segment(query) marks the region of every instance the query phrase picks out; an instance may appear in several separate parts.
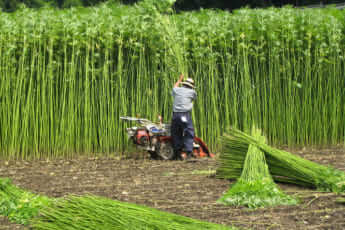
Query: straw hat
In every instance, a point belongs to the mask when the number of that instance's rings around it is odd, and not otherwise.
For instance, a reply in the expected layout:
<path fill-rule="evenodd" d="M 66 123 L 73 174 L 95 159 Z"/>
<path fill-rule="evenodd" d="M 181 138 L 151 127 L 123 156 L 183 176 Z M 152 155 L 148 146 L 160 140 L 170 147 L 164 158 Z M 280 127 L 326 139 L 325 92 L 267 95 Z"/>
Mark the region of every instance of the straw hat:
<path fill-rule="evenodd" d="M 182 81 L 182 85 L 188 86 L 192 88 L 195 88 L 194 84 L 194 80 L 191 78 L 187 78 L 183 83 Z"/>

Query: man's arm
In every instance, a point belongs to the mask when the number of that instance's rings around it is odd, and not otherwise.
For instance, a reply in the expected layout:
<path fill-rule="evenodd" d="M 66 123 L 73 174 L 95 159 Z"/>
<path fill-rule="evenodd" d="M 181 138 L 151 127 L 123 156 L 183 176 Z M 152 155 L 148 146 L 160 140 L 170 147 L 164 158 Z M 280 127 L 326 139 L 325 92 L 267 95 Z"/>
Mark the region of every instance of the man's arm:
<path fill-rule="evenodd" d="M 183 74 L 181 74 L 178 81 L 175 83 L 174 88 L 179 87 L 179 84 L 182 82 L 184 77 Z"/>

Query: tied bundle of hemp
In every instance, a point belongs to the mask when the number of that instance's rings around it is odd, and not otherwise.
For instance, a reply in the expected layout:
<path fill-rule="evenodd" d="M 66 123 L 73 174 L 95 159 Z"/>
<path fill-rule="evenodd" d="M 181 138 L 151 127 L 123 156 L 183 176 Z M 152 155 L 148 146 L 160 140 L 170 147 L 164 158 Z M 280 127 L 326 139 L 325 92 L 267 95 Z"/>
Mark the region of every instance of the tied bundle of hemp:
<path fill-rule="evenodd" d="M 307 187 L 312 187 L 322 191 L 339 192 L 345 192 L 345 173 L 329 166 L 325 166 L 302 158 L 285 151 L 274 148 L 264 143 L 259 141 L 254 137 L 247 134 L 236 129 L 230 129 L 228 135 L 227 141 L 224 143 L 228 151 L 220 156 L 220 165 L 217 171 L 217 178 L 235 179 L 240 177 L 242 171 L 249 146 L 255 146 L 263 152 L 265 156 L 269 171 L 275 181 L 300 185 Z"/>
<path fill-rule="evenodd" d="M 236 184 L 231 187 L 226 194 L 221 197 L 217 202 L 227 205 L 238 206 L 245 206 L 253 208 L 282 205 L 296 205 L 298 201 L 282 192 L 274 182 L 269 172 L 268 166 L 267 166 L 264 153 L 254 145 L 249 145 L 246 155 L 242 172 L 240 177 L 237 181 Z M 221 159 L 222 159 L 229 154 L 233 154 L 231 151 L 233 146 L 228 144 L 233 142 L 230 136 L 225 136 L 221 139 L 225 147 L 223 150 Z M 265 137 L 261 135 L 260 130 L 254 128 L 252 131 L 252 135 L 260 142 L 265 142 Z"/>
<path fill-rule="evenodd" d="M 129 230 L 152 230 L 156 229 L 163 230 L 209 230 L 207 229 L 218 230 L 233 229 L 233 228 L 221 225 L 201 221 L 161 211 L 155 209 L 133 204 L 112 200 L 91 195 L 84 196 L 70 196 L 66 198 L 41 209 L 40 216 L 32 221 L 33 230 L 50 230 L 54 229 L 75 230 L 83 229 L 94 230 L 106 230 L 110 229 Z"/>

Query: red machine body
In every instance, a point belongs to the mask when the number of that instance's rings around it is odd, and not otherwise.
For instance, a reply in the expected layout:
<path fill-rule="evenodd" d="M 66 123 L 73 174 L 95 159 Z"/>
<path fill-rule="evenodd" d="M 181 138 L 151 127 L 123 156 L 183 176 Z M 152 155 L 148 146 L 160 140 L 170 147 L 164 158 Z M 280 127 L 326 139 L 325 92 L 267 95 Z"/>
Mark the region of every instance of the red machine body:
<path fill-rule="evenodd" d="M 141 125 L 138 127 L 133 127 L 127 128 L 128 137 L 132 140 L 134 144 L 143 149 L 148 151 L 153 159 L 158 159 L 169 160 L 174 158 L 174 154 L 172 146 L 172 138 L 170 134 L 170 124 L 164 124 L 161 122 L 158 124 L 150 121 L 146 119 L 135 118 L 131 117 L 120 117 L 120 119 L 127 121 L 136 121 Z M 206 144 L 199 138 L 195 136 L 193 146 L 193 157 L 197 158 L 208 157 L 213 157 L 214 155 L 209 150 Z M 182 157 L 185 158 L 186 154 L 182 151 Z"/>

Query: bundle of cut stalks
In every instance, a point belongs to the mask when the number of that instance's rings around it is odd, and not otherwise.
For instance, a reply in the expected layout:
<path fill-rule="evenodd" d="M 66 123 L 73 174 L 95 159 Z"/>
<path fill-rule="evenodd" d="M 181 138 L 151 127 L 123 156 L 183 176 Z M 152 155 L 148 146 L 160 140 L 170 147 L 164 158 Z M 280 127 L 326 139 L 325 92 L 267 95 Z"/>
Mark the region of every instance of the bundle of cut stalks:
<path fill-rule="evenodd" d="M 111 229 L 126 230 L 174 230 L 206 230 L 210 229 L 221 230 L 229 230 L 234 228 L 198 220 L 161 211 L 151 208 L 89 195 L 85 196 L 70 196 L 66 198 L 52 199 L 26 191 L 12 184 L 10 180 L 0 178 L 0 215 L 8 217 L 11 221 L 19 224 L 30 225 L 30 229 L 37 230 L 86 230 L 107 230 Z"/>
<path fill-rule="evenodd" d="M 204 230 L 211 229 L 218 230 L 233 229 L 233 228 L 211 223 L 201 221 L 173 214 L 146 207 L 128 203 L 112 200 L 91 195 L 84 196 L 70 196 L 66 198 L 41 209 L 40 216 L 32 221 L 33 229 L 42 230 L 62 229 L 67 230 L 80 230 L 78 229 L 99 230 L 120 229 L 127 230 L 182 230 Z"/>
<path fill-rule="evenodd" d="M 261 150 L 265 155 L 269 170 L 275 181 L 294 184 L 316 188 L 322 191 L 341 192 L 345 191 L 345 172 L 307 160 L 288 152 L 271 147 L 266 144 L 259 141 L 255 138 L 247 134 L 235 129 L 230 129 L 228 135 L 223 136 L 223 143 L 228 151 L 223 152 L 220 157 L 220 165 L 217 171 L 218 178 L 236 179 L 240 177 L 243 168 L 249 146 L 254 146 Z"/>
<path fill-rule="evenodd" d="M 11 183 L 10 179 L 6 178 L 0 178 L 0 215 L 6 216 L 13 222 L 26 225 L 29 223 L 30 219 L 37 215 L 38 215 L 39 209 L 44 206 L 48 204 L 51 200 L 47 197 L 39 195 L 34 194 L 26 191 L 18 187 Z"/>
<path fill-rule="evenodd" d="M 253 208 L 282 205 L 297 205 L 297 200 L 285 194 L 274 182 L 269 172 L 264 153 L 254 145 L 249 145 L 248 151 L 247 151 L 241 176 L 237 181 L 235 185 L 232 186 L 225 195 L 218 200 L 219 203 L 236 206 L 245 206 Z M 225 136 L 222 140 L 224 146 L 223 155 L 231 154 L 231 145 L 229 147 L 229 142 L 231 143 L 231 139 Z M 263 143 L 267 140 L 261 134 L 260 130 L 253 128 L 252 134 L 258 142 Z"/>

